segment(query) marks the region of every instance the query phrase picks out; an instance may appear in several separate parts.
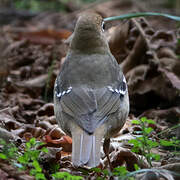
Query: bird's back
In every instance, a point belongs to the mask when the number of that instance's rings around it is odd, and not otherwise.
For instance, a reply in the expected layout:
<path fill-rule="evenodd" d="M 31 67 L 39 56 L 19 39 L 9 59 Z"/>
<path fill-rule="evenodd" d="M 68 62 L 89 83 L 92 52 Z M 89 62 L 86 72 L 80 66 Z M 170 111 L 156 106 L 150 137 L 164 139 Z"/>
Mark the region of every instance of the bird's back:
<path fill-rule="evenodd" d="M 117 63 L 113 56 L 109 53 L 103 54 L 87 54 L 69 53 L 67 57 L 66 58 L 64 66 L 63 66 L 60 74 L 61 84 L 63 87 L 67 87 L 68 89 L 69 84 L 72 86 L 86 86 L 93 89 L 96 88 L 101 88 L 107 86 L 115 85 L 120 81 L 122 77 L 122 72 L 121 74 L 120 68 Z"/>

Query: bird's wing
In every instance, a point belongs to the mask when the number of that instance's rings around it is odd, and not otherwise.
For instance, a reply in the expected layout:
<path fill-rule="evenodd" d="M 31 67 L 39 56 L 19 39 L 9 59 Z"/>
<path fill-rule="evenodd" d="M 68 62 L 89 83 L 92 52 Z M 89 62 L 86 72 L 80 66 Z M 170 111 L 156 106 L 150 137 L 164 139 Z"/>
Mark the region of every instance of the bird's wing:
<path fill-rule="evenodd" d="M 55 92 L 57 97 L 59 98 L 60 103 L 62 111 L 67 114 L 73 117 L 75 123 L 77 124 L 88 133 L 92 134 L 99 125 L 106 121 L 108 115 L 112 113 L 117 111 L 117 109 L 121 107 L 120 106 L 121 97 L 125 91 L 122 91 L 122 85 L 118 85 L 120 86 L 116 88 L 109 86 L 103 88 L 95 89 L 91 89 L 84 87 L 69 87 L 68 89 L 61 92 Z"/>

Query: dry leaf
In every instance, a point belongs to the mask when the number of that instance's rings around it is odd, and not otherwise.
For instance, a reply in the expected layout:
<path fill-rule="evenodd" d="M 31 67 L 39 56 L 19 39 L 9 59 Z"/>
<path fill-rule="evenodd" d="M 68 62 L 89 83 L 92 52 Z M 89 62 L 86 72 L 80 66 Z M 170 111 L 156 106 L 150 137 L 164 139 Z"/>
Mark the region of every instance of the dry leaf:
<path fill-rule="evenodd" d="M 31 43 L 38 44 L 42 44 L 46 45 L 53 44 L 58 40 L 67 39 L 71 34 L 71 32 L 67 30 L 63 29 L 57 30 L 49 29 L 46 29 L 37 31 L 30 32 L 26 32 L 20 33 L 18 38 L 21 40 L 24 39 L 30 41 Z"/>
<path fill-rule="evenodd" d="M 66 152 L 71 152 L 72 150 L 72 139 L 68 136 L 63 136 L 59 139 L 54 140 L 48 135 L 46 135 L 45 138 L 45 140 L 44 140 L 47 145 L 45 146 L 56 147 L 60 147 L 64 148 L 62 150 Z"/>

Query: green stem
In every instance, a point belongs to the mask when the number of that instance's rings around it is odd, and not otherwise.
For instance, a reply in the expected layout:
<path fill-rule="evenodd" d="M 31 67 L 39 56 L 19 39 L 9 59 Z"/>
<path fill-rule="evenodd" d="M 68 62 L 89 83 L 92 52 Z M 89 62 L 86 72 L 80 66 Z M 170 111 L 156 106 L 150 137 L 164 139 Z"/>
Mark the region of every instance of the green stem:
<path fill-rule="evenodd" d="M 164 130 L 157 134 L 155 135 L 158 136 L 164 133 L 177 128 L 180 127 L 180 123 L 170 128 L 168 128 Z"/>
<path fill-rule="evenodd" d="M 143 147 L 143 151 L 144 155 L 148 162 L 151 167 L 152 167 L 152 165 L 151 161 L 150 156 L 146 156 L 149 155 L 150 155 L 150 148 L 148 143 L 146 139 L 146 135 L 147 137 L 148 135 L 145 131 L 145 123 L 144 122 L 140 122 L 142 123 L 142 127 L 143 139 L 144 142 L 142 143 Z M 146 155 L 146 151 L 147 149 L 147 153 Z"/>
<path fill-rule="evenodd" d="M 133 13 L 125 14 L 118 16 L 109 17 L 104 19 L 105 22 L 117 20 L 129 19 L 138 17 L 153 16 L 162 16 L 176 21 L 180 21 L 180 17 L 179 16 L 175 16 L 163 13 L 151 12 L 140 12 L 138 13 Z"/>

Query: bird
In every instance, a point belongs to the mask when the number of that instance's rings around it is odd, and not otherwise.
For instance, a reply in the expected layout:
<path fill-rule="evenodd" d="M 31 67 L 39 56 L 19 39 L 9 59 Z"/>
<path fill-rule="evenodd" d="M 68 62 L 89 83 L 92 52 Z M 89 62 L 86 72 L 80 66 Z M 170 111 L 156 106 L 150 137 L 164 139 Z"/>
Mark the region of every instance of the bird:
<path fill-rule="evenodd" d="M 85 166 L 92 167 L 96 167 L 100 164 L 101 154 L 101 146 L 103 145 L 105 153 L 108 153 L 110 138 L 118 133 L 125 123 L 129 113 L 129 100 L 127 83 L 121 68 L 114 57 L 111 53 L 104 31 L 104 21 L 101 15 L 93 12 L 86 12 L 81 13 L 76 23 L 67 54 L 64 62 L 54 84 L 54 110 L 57 122 L 61 129 L 68 135 L 72 137 L 72 162 L 75 167 L 81 167 Z"/>

